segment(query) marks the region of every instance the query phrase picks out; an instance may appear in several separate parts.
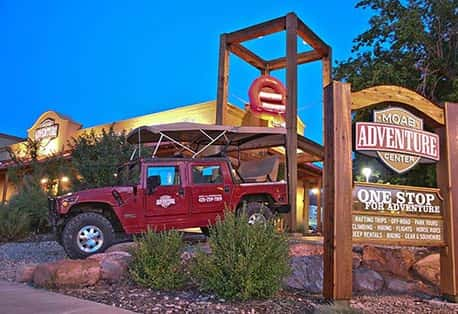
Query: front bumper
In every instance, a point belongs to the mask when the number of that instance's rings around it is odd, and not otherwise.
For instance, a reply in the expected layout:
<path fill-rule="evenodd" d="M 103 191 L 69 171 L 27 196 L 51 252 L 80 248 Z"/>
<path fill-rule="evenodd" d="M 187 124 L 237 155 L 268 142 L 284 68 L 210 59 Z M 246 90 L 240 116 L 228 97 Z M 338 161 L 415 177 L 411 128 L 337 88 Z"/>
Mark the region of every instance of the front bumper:
<path fill-rule="evenodd" d="M 285 214 L 290 212 L 291 210 L 291 206 L 288 204 L 274 204 L 272 207 L 273 211 L 281 214 Z"/>

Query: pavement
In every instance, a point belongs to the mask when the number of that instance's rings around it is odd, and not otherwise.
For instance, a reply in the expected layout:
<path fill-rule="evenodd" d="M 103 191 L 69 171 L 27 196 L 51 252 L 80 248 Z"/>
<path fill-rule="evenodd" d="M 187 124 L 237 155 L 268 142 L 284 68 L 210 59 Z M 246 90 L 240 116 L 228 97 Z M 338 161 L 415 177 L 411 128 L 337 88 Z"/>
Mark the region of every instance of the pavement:
<path fill-rule="evenodd" d="M 110 306 L 90 301 L 80 299 L 40 289 L 33 288 L 24 284 L 15 283 L 4 281 L 0 281 L 0 314 L 133 314 L 133 312 Z"/>

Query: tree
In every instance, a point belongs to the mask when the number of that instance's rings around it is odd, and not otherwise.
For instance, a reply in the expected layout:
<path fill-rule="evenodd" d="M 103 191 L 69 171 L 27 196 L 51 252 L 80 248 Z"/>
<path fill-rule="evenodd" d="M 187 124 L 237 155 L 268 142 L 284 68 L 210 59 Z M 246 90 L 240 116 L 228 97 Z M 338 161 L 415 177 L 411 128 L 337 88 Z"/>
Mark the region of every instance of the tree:
<path fill-rule="evenodd" d="M 375 15 L 369 19 L 370 28 L 354 40 L 353 52 L 356 56 L 337 63 L 334 74 L 337 79 L 351 82 L 353 90 L 359 90 L 373 85 L 386 84 L 400 85 L 416 91 L 434 102 L 445 101 L 458 102 L 458 80 L 457 76 L 458 56 L 458 0 L 364 0 L 357 3 L 356 7 L 365 9 L 369 8 L 375 11 Z"/>
<path fill-rule="evenodd" d="M 374 10 L 375 14 L 369 20 L 370 28 L 355 38 L 352 52 L 356 55 L 338 63 L 334 71 L 334 77 L 339 80 L 350 82 L 353 90 L 357 91 L 371 86 L 386 84 L 402 86 L 416 91 L 432 101 L 437 102 L 445 101 L 458 102 L 458 80 L 457 76 L 458 50 L 458 0 L 361 0 L 355 7 Z M 436 182 L 434 165 L 418 165 L 408 172 L 408 175 L 399 175 L 385 167 L 375 159 L 366 157 L 356 153 L 353 165 L 356 180 L 362 167 L 369 166 L 374 169 L 377 176 L 376 180 L 398 184 L 435 186 Z M 354 121 L 367 121 L 369 117 L 369 110 L 361 110 L 354 115 Z"/>
<path fill-rule="evenodd" d="M 13 196 L 9 201 L 5 210 L 15 212 L 20 216 L 27 215 L 27 221 L 29 231 L 38 233 L 47 231 L 49 230 L 48 215 L 48 194 L 52 196 L 66 192 L 70 186 L 61 184 L 61 177 L 71 177 L 71 170 L 69 162 L 59 154 L 43 158 L 39 158 L 39 153 L 43 146 L 41 141 L 28 138 L 26 142 L 20 147 L 18 151 L 9 151 L 13 164 L 8 170 L 9 177 L 17 189 L 18 193 Z M 11 213 L 11 217 L 16 217 Z"/>
<path fill-rule="evenodd" d="M 76 184 L 78 189 L 99 187 L 116 185 L 118 181 L 117 174 L 118 167 L 127 162 L 128 162 L 134 151 L 136 146 L 127 142 L 126 132 L 116 133 L 112 125 L 109 130 L 102 129 L 101 133 L 97 134 L 92 130 L 77 137 L 72 139 L 71 145 L 73 150 L 72 155 L 72 163 L 74 170 L 78 175 L 79 179 Z M 142 149 L 142 156 L 146 156 L 151 154 L 150 149 Z"/>

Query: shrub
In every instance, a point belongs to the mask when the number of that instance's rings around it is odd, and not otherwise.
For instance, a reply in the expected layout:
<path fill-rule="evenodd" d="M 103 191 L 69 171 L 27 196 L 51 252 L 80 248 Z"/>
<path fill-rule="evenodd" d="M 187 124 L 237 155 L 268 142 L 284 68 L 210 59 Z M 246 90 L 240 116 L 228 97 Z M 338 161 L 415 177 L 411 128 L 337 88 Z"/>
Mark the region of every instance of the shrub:
<path fill-rule="evenodd" d="M 38 233 L 49 230 L 47 194 L 41 189 L 41 187 L 35 184 L 24 184 L 19 193 L 12 197 L 7 206 L 11 211 L 15 211 L 23 213 L 29 217 L 30 231 Z"/>
<path fill-rule="evenodd" d="M 30 218 L 28 214 L 20 210 L 16 209 L 12 209 L 6 206 L 0 206 L 0 241 L 12 241 L 21 239 L 27 236 L 30 232 Z"/>
<path fill-rule="evenodd" d="M 186 280 L 186 275 L 183 267 L 181 263 L 181 256 L 184 246 L 181 234 L 175 230 L 166 231 L 159 233 L 148 230 L 149 231 L 140 237 L 135 239 L 136 245 L 133 251 L 133 259 L 129 271 L 134 281 L 143 286 L 159 289 L 166 289 L 168 290 L 181 287 Z"/>
<path fill-rule="evenodd" d="M 226 212 L 224 220 L 218 219 L 215 225 L 211 228 L 209 242 L 212 253 L 208 255 L 202 252 L 197 254 L 192 271 L 194 277 L 200 284 L 203 290 L 211 291 L 224 298 L 233 299 L 267 298 L 272 296 L 280 290 L 283 278 L 290 272 L 288 253 L 288 243 L 285 235 L 276 232 L 273 223 L 248 225 L 246 215 L 238 216 L 230 212 Z"/>

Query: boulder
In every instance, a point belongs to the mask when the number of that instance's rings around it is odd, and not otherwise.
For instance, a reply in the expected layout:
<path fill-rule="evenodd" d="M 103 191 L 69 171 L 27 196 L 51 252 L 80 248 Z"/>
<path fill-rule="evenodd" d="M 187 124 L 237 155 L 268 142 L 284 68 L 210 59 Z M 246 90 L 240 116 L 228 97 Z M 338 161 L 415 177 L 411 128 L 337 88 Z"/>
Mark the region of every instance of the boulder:
<path fill-rule="evenodd" d="M 42 264 L 38 264 L 33 274 L 33 283 L 38 286 L 41 287 L 53 287 L 55 284 L 55 275 L 57 268 L 57 264 L 55 263 L 46 263 Z"/>
<path fill-rule="evenodd" d="M 384 280 L 382 276 L 377 272 L 373 270 L 362 268 L 358 268 L 353 271 L 353 290 L 356 292 L 376 292 L 382 289 L 384 285 Z"/>
<path fill-rule="evenodd" d="M 132 256 L 130 253 L 123 251 L 110 251 L 112 252 L 108 252 L 96 254 L 92 255 L 87 258 L 89 260 L 95 260 L 99 262 L 101 262 L 104 260 L 108 259 L 120 261 L 124 262 L 128 264 L 132 261 Z"/>
<path fill-rule="evenodd" d="M 114 252 L 96 254 L 89 257 L 88 256 L 88 260 L 98 261 L 101 271 L 101 279 L 106 280 L 112 282 L 118 281 L 124 277 L 128 270 L 128 265 L 132 259 L 132 255 L 126 252 L 122 251 L 112 251 Z"/>
<path fill-rule="evenodd" d="M 385 248 L 381 247 L 365 246 L 363 250 L 363 263 L 369 268 L 378 272 L 387 272 L 405 279 L 411 279 L 412 277 L 409 271 L 416 260 L 414 250 L 409 248 Z"/>
<path fill-rule="evenodd" d="M 352 259 L 352 268 L 355 269 L 357 268 L 361 265 L 362 259 L 360 255 L 360 254 L 353 252 Z"/>
<path fill-rule="evenodd" d="M 321 255 L 312 255 L 310 256 L 295 256 L 291 257 L 291 268 L 292 272 L 290 276 L 284 280 L 284 285 L 290 288 L 298 289 L 302 289 L 307 291 L 311 293 L 321 293 L 323 288 L 323 259 Z"/>
<path fill-rule="evenodd" d="M 416 283 L 414 282 L 409 282 L 395 278 L 385 278 L 386 288 L 391 291 L 396 293 L 405 294 L 410 294 L 414 293 L 417 289 L 416 288 Z"/>
<path fill-rule="evenodd" d="M 135 242 L 122 242 L 124 243 L 119 243 L 112 246 L 108 248 L 105 252 L 105 253 L 118 252 L 124 252 L 131 253 L 134 248 L 135 250 L 136 244 Z"/>
<path fill-rule="evenodd" d="M 305 256 L 318 255 L 322 255 L 323 253 L 323 245 L 321 244 L 318 245 L 314 244 L 298 243 L 300 244 L 294 244 L 290 245 L 289 249 L 290 251 L 290 256 Z"/>
<path fill-rule="evenodd" d="M 389 277 L 385 277 L 385 285 L 386 289 L 392 292 L 402 294 L 409 294 L 411 295 L 416 294 L 429 295 L 431 296 L 438 295 L 438 291 L 432 287 L 427 285 L 421 281 L 417 280 L 413 281 L 408 281 L 402 280 L 398 278 Z"/>
<path fill-rule="evenodd" d="M 427 256 L 415 263 L 412 268 L 417 275 L 424 280 L 437 286 L 441 285 L 440 284 L 440 254 L 436 253 L 437 254 L 432 254 Z"/>
<path fill-rule="evenodd" d="M 16 282 L 20 282 L 22 283 L 27 282 L 31 282 L 33 279 L 33 275 L 37 267 L 37 264 L 26 264 L 24 265 L 20 265 L 16 271 L 15 280 Z"/>
<path fill-rule="evenodd" d="M 33 281 L 37 286 L 48 287 L 79 287 L 93 285 L 101 278 L 101 268 L 98 261 L 88 259 L 86 260 L 63 260 L 53 263 L 42 264 L 38 265 L 33 274 Z"/>

